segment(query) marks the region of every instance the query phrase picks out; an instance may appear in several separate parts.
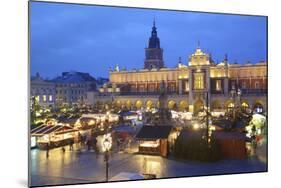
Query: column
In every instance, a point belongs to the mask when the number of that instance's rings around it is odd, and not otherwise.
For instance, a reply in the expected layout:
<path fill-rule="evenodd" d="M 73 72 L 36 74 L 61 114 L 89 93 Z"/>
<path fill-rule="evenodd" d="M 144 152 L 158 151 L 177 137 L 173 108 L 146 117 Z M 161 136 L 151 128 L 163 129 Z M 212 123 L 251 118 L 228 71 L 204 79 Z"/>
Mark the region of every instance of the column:
<path fill-rule="evenodd" d="M 182 95 L 182 84 L 183 80 L 179 79 L 178 82 L 179 82 L 178 86 L 179 90 L 179 94 Z"/>
<path fill-rule="evenodd" d="M 206 86 L 207 90 L 208 94 L 209 92 L 208 97 L 208 102 L 209 104 L 208 105 L 210 108 L 211 104 L 211 87 L 210 80 L 211 82 L 210 77 L 210 68 L 207 68 L 206 71 L 206 78 L 207 88 Z"/>
<path fill-rule="evenodd" d="M 193 87 L 192 89 L 193 82 L 192 84 L 193 80 L 192 75 L 193 77 L 192 72 L 192 70 L 189 70 L 189 93 L 188 91 L 189 95 L 187 96 L 189 96 L 188 100 L 189 108 L 189 112 L 193 112 Z"/>
<path fill-rule="evenodd" d="M 227 96 L 228 95 L 229 85 L 229 80 L 226 76 L 224 79 L 224 95 Z"/>

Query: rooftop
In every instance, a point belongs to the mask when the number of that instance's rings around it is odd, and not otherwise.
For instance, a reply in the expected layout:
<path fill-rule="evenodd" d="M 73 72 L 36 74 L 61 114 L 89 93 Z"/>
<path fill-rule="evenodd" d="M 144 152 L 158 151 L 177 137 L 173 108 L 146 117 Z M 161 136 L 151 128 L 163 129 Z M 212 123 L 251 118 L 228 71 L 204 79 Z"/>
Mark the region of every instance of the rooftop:
<path fill-rule="evenodd" d="M 146 125 L 142 127 L 136 136 L 136 138 L 141 139 L 163 139 L 168 138 L 169 135 L 172 129 L 172 126 L 154 126 Z"/>
<path fill-rule="evenodd" d="M 72 71 L 70 72 L 63 72 L 62 75 L 57 77 L 52 80 L 53 81 L 57 83 L 81 83 L 88 82 L 86 81 L 93 82 L 97 80 L 88 73 L 85 73 Z"/>

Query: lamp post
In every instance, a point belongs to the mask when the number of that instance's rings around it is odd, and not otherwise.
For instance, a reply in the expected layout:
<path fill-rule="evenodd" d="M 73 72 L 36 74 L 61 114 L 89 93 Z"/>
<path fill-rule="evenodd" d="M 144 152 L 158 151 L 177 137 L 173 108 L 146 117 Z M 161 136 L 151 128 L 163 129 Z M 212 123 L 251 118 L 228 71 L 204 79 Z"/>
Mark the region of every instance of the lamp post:
<path fill-rule="evenodd" d="M 103 146 L 105 153 L 104 159 L 106 164 L 106 183 L 108 180 L 108 175 L 109 161 L 108 163 L 109 159 L 109 151 L 111 148 L 112 144 L 112 140 L 110 134 L 108 134 L 104 136 L 103 145 Z"/>

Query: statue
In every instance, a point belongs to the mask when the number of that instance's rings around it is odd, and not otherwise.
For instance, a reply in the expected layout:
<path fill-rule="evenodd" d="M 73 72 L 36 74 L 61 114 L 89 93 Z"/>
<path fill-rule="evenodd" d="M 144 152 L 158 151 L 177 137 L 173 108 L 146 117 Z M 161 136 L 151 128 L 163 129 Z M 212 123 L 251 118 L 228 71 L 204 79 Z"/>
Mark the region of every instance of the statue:
<path fill-rule="evenodd" d="M 166 85 L 164 81 L 162 81 L 160 85 L 160 90 L 159 103 L 159 107 L 157 115 L 158 115 L 158 121 L 155 122 L 155 124 L 160 125 L 171 125 L 171 113 L 168 108 L 167 105 L 167 98 L 166 89 Z"/>

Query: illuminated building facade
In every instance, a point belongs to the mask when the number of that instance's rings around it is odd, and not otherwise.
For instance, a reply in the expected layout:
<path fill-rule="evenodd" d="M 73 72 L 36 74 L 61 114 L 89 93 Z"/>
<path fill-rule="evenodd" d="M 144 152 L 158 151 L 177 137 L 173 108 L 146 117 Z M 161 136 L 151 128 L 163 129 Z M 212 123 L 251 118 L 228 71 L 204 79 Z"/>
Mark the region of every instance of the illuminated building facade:
<path fill-rule="evenodd" d="M 149 40 L 149 46 L 145 50 L 145 54 L 144 69 L 127 71 L 118 69 L 110 70 L 110 83 L 99 89 L 99 96 L 97 100 L 106 101 L 106 96 L 111 96 L 109 100 L 114 100 L 118 105 L 130 108 L 148 108 L 157 107 L 160 85 L 163 80 L 166 84 L 166 90 L 168 94 L 168 108 L 173 109 L 184 110 L 192 112 L 196 112 L 206 104 L 206 97 L 208 92 L 209 96 L 209 105 L 213 111 L 222 111 L 234 106 L 234 102 L 231 98 L 231 93 L 240 89 L 242 93 L 241 98 L 241 102 L 242 106 L 254 109 L 259 107 L 266 111 L 267 105 L 267 62 L 261 62 L 253 64 L 249 63 L 243 64 L 234 63 L 230 64 L 226 55 L 223 61 L 219 63 L 215 63 L 209 54 L 203 52 L 199 44 L 194 53 L 189 56 L 186 64 L 182 62 L 180 57 L 177 68 L 168 68 L 164 67 L 163 55 L 163 51 L 160 47 L 160 41 L 157 35 L 156 28 L 154 22 L 152 30 L 152 35 Z M 153 61 L 149 57 L 154 57 Z"/>
<path fill-rule="evenodd" d="M 60 104 L 69 103 L 67 104 L 78 103 L 83 103 L 86 99 L 87 95 L 87 91 L 95 90 L 96 88 L 96 79 L 89 74 L 90 73 L 87 73 L 72 71 L 70 72 L 63 72 L 62 75 L 55 78 L 51 81 L 55 84 L 56 92 L 56 103 Z"/>
<path fill-rule="evenodd" d="M 55 103 L 55 97 L 56 93 L 55 84 L 47 80 L 44 80 L 37 72 L 36 76 L 32 77 L 31 76 L 31 80 L 30 97 L 32 98 L 34 97 L 37 103 L 42 106 L 46 106 L 54 105 Z"/>

